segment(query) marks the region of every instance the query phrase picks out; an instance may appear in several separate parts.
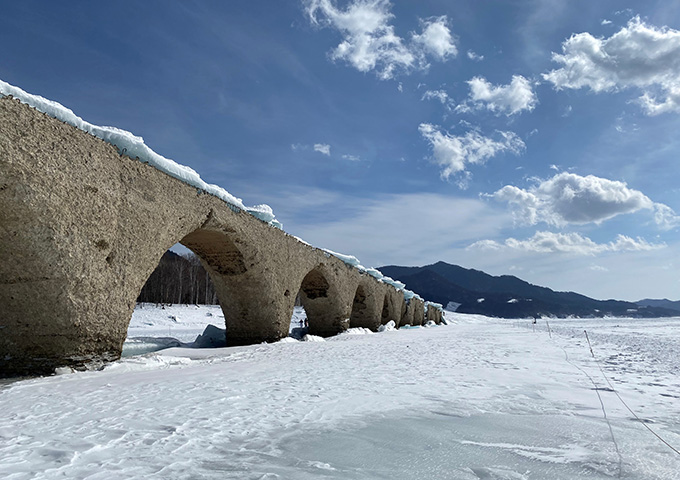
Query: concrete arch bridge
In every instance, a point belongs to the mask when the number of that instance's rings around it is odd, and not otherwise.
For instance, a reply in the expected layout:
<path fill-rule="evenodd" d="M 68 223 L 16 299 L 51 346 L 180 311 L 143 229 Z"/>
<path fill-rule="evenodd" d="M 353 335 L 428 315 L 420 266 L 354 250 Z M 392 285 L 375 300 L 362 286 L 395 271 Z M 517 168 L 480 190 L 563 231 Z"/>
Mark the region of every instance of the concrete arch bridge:
<path fill-rule="evenodd" d="M 311 334 L 330 336 L 354 326 L 375 329 L 393 319 L 397 325 L 424 323 L 426 306 L 418 297 L 406 302 L 403 292 L 319 249 L 314 248 L 251 215 L 135 159 L 120 154 L 114 146 L 9 97 L 0 98 L 0 375 L 51 372 L 60 365 L 79 366 L 91 361 L 119 359 L 138 293 L 167 249 L 179 242 L 195 252 L 209 273 L 226 320 L 228 345 L 275 341 L 287 335 L 297 292 L 307 312 Z M 427 318 L 440 322 L 441 311 L 428 307 Z"/>

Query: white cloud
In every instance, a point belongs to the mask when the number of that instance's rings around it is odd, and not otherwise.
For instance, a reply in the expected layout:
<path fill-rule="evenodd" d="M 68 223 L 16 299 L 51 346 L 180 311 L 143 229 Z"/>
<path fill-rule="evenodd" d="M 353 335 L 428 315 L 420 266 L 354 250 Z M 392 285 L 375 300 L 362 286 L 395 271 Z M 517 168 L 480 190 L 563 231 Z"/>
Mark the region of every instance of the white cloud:
<path fill-rule="evenodd" d="M 319 143 L 312 145 L 297 143 L 291 144 L 291 148 L 294 152 L 309 151 L 315 151 L 323 154 L 330 157 L 330 151 L 331 147 L 329 144 L 325 144 Z"/>
<path fill-rule="evenodd" d="M 379 78 L 385 80 L 393 78 L 399 71 L 407 73 L 413 69 L 427 69 L 426 55 L 432 56 L 442 62 L 457 54 L 455 41 L 448 27 L 446 15 L 420 21 L 424 31 L 419 34 L 413 33 L 411 41 L 407 42 L 395 33 L 394 25 L 389 24 L 394 17 L 389 0 L 352 0 L 344 10 L 337 7 L 332 0 L 303 0 L 309 19 L 313 24 L 334 28 L 342 34 L 342 42 L 330 52 L 331 59 L 345 61 L 361 72 L 375 71 Z"/>
<path fill-rule="evenodd" d="M 448 95 L 444 90 L 427 90 L 420 99 L 423 100 L 430 100 L 434 99 L 439 101 L 443 105 L 445 106 L 447 110 L 452 111 L 453 102 Z"/>
<path fill-rule="evenodd" d="M 449 100 L 448 94 L 443 90 L 427 90 L 423 95 L 421 100 L 438 99 L 442 104 L 446 104 Z"/>
<path fill-rule="evenodd" d="M 514 75 L 510 84 L 495 86 L 482 77 L 475 77 L 467 82 L 470 87 L 469 101 L 456 107 L 457 111 L 466 111 L 484 108 L 499 114 L 503 113 L 509 116 L 524 111 L 529 111 L 533 110 L 538 102 L 537 97 L 533 90 L 529 81 L 524 77 L 520 75 Z"/>
<path fill-rule="evenodd" d="M 626 26 L 608 38 L 597 38 L 588 33 L 574 34 L 562 44 L 562 54 L 553 53 L 553 61 L 562 64 L 561 68 L 543 74 L 543 78 L 552 83 L 556 89 L 578 89 L 586 87 L 595 92 L 610 92 L 628 88 L 638 88 L 642 90 L 642 95 L 638 100 L 647 114 L 652 115 L 669 112 L 680 112 L 680 31 L 665 27 L 658 28 L 641 21 L 639 17 L 634 17 Z"/>
<path fill-rule="evenodd" d="M 467 51 L 467 56 L 470 60 L 477 61 L 483 61 L 484 59 L 484 57 L 485 56 L 476 54 L 474 51 L 470 50 Z"/>
<path fill-rule="evenodd" d="M 666 247 L 666 244 L 652 244 L 641 238 L 634 239 L 624 235 L 618 235 L 615 240 L 607 243 L 599 244 L 589 238 L 576 233 L 557 233 L 545 231 L 538 231 L 530 238 L 523 240 L 518 240 L 514 238 L 508 238 L 502 243 L 491 240 L 481 240 L 470 245 L 468 249 L 498 250 L 509 249 L 540 253 L 564 253 L 580 255 L 593 255 L 610 252 L 648 251 Z"/>
<path fill-rule="evenodd" d="M 344 154 L 343 156 L 342 154 L 342 158 L 350 161 L 357 162 L 361 160 L 359 156 L 347 154 Z"/>
<path fill-rule="evenodd" d="M 659 227 L 665 230 L 671 230 L 680 227 L 680 218 L 671 208 L 666 205 L 658 203 L 654 203 L 654 217 L 655 221 Z"/>
<path fill-rule="evenodd" d="M 496 199 L 507 203 L 516 210 L 516 217 L 529 224 L 535 224 L 541 222 L 557 226 L 572 224 L 600 223 L 621 214 L 633 213 L 643 209 L 655 211 L 655 220 L 661 229 L 670 229 L 680 225 L 680 219 L 671 208 L 663 204 L 655 203 L 641 192 L 627 187 L 625 182 L 614 181 L 590 175 L 585 177 L 570 173 L 562 172 L 526 190 L 510 185 L 505 186 L 490 196 Z"/>
<path fill-rule="evenodd" d="M 313 150 L 317 152 L 321 153 L 327 156 L 330 156 L 330 145 L 326 144 L 314 144 L 313 146 Z"/>
<path fill-rule="evenodd" d="M 603 19 L 601 22 L 601 25 L 607 25 L 612 24 L 612 21 L 611 21 L 607 19 Z"/>
<path fill-rule="evenodd" d="M 497 131 L 498 141 L 484 136 L 472 130 L 461 136 L 454 136 L 442 131 L 438 127 L 431 124 L 424 123 L 419 126 L 420 134 L 430 142 L 433 152 L 433 157 L 436 163 L 442 167 L 441 177 L 448 179 L 452 174 L 464 171 L 468 163 L 479 164 L 501 152 L 508 151 L 514 154 L 519 154 L 525 149 L 525 143 L 513 132 Z"/>
<path fill-rule="evenodd" d="M 448 27 L 448 21 L 447 16 L 442 16 L 421 20 L 422 34 L 413 34 L 412 38 L 414 43 L 421 46 L 423 50 L 439 60 L 444 61 L 449 57 L 455 57 L 458 53 L 455 41 Z"/>

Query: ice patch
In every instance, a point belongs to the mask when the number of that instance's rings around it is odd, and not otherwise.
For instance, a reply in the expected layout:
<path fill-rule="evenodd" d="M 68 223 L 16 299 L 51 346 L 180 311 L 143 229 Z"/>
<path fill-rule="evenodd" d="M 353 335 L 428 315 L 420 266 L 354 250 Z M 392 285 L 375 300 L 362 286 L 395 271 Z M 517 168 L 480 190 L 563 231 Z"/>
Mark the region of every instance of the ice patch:
<path fill-rule="evenodd" d="M 277 342 L 275 343 L 297 343 L 300 341 L 290 336 L 289 337 L 285 337 L 281 339 Z"/>
<path fill-rule="evenodd" d="M 324 338 L 319 336 L 307 334 L 303 337 L 302 341 L 307 342 L 325 342 Z"/>
<path fill-rule="evenodd" d="M 132 372 L 144 370 L 149 370 L 166 369 L 171 367 L 184 366 L 191 364 L 192 360 L 186 357 L 180 357 L 160 355 L 154 353 L 141 356 L 123 358 L 118 361 L 104 365 L 103 370 L 119 372 Z"/>
<path fill-rule="evenodd" d="M 340 334 L 341 335 L 371 335 L 375 333 L 376 332 L 374 332 L 368 328 L 360 327 L 354 327 L 348 329 Z"/>
<path fill-rule="evenodd" d="M 528 480 L 530 477 L 510 469 L 503 467 L 481 467 L 477 468 L 470 468 L 469 471 L 474 475 L 473 479 L 496 480 Z"/>
<path fill-rule="evenodd" d="M 327 463 L 316 461 L 311 461 L 307 464 L 311 467 L 317 468 L 319 469 L 331 471 L 337 470 Z"/>
<path fill-rule="evenodd" d="M 226 339 L 226 330 L 212 325 L 207 325 L 203 333 L 199 335 L 196 339 L 190 346 L 193 348 L 221 348 L 227 346 Z"/>
<path fill-rule="evenodd" d="M 385 324 L 380 326 L 378 329 L 379 332 L 383 332 L 392 331 L 396 330 L 396 325 L 394 321 L 390 320 L 389 322 Z"/>
<path fill-rule="evenodd" d="M 54 370 L 55 375 L 63 375 L 75 373 L 75 371 L 73 368 L 66 366 L 62 367 L 58 367 Z"/>
<path fill-rule="evenodd" d="M 129 357 L 135 355 L 141 355 L 169 348 L 180 347 L 184 345 L 182 342 L 175 338 L 169 337 L 135 337 L 126 339 L 123 346 L 122 357 Z"/>
<path fill-rule="evenodd" d="M 576 462 L 577 463 L 582 463 L 593 457 L 594 453 L 579 445 L 570 445 L 559 448 L 540 447 L 503 443 L 485 443 L 470 441 L 460 441 L 465 445 L 471 445 L 508 450 L 518 455 L 534 460 L 545 462 L 563 464 Z"/>

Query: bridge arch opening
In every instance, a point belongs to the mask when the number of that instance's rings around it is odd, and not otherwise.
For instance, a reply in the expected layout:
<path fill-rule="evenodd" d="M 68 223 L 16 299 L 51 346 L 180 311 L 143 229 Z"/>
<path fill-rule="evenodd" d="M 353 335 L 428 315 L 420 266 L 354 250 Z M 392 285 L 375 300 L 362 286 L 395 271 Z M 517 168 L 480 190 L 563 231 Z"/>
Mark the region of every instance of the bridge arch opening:
<path fill-rule="evenodd" d="M 322 336 L 328 336 L 327 319 L 327 312 L 331 298 L 329 298 L 330 283 L 323 271 L 323 266 L 319 265 L 307 273 L 301 282 L 296 301 L 296 305 L 298 305 L 293 314 L 292 322 L 298 322 L 297 326 L 291 325 L 297 329 L 291 329 L 292 335 L 300 340 L 307 334 Z"/>
<path fill-rule="evenodd" d="M 212 347 L 225 347 L 227 322 L 222 306 L 224 301 L 234 301 L 230 297 L 239 295 L 238 290 L 226 285 L 225 278 L 243 274 L 247 270 L 242 253 L 231 239 L 222 232 L 202 229 L 197 229 L 186 235 L 162 256 L 158 264 L 148 277 L 137 298 L 136 305 L 127 329 L 127 339 L 123 348 L 123 355 L 143 353 L 173 346 Z"/>

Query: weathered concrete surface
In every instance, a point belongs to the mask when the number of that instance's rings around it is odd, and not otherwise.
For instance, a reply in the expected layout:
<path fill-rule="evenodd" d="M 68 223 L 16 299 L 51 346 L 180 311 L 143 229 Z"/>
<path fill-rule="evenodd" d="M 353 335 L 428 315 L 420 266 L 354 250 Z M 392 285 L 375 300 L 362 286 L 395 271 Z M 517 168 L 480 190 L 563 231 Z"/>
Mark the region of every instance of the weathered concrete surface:
<path fill-rule="evenodd" d="M 416 326 L 417 325 L 423 325 L 425 322 L 425 305 L 424 301 L 416 298 L 410 299 L 413 304 L 413 321 L 412 325 Z"/>
<path fill-rule="evenodd" d="M 384 299 L 383 288 L 376 288 L 371 286 L 372 280 L 366 275 L 357 286 L 354 298 L 352 304 L 352 312 L 350 318 L 350 327 L 355 328 L 359 327 L 368 328 L 372 330 L 377 330 L 381 324 L 381 315 Z"/>
<path fill-rule="evenodd" d="M 404 293 L 393 288 L 385 287 L 385 294 L 381 316 L 381 323 L 384 325 L 391 321 L 394 321 L 395 325 L 399 327 L 402 315 L 402 305 L 405 303 L 403 294 Z"/>
<path fill-rule="evenodd" d="M 383 321 L 400 320 L 403 307 L 403 294 L 325 253 L 305 244 L 243 212 L 236 211 L 221 201 L 136 160 L 119 155 L 115 147 L 11 99 L 0 100 L 0 374 L 47 373 L 62 365 L 78 366 L 89 361 L 107 361 L 119 358 L 137 295 L 166 250 L 179 241 L 199 255 L 213 280 L 225 318 L 229 345 L 278 340 L 287 335 L 295 298 L 299 291 L 309 316 L 310 332 L 322 335 L 336 334 L 351 325 L 375 328 Z M 413 313 L 422 322 L 422 301 Z"/>
<path fill-rule="evenodd" d="M 440 324 L 442 319 L 442 314 L 441 310 L 428 303 L 426 311 L 426 322 L 432 321 L 437 324 Z"/>
<path fill-rule="evenodd" d="M 406 303 L 399 326 L 413 325 L 414 317 L 415 302 L 411 299 Z"/>

